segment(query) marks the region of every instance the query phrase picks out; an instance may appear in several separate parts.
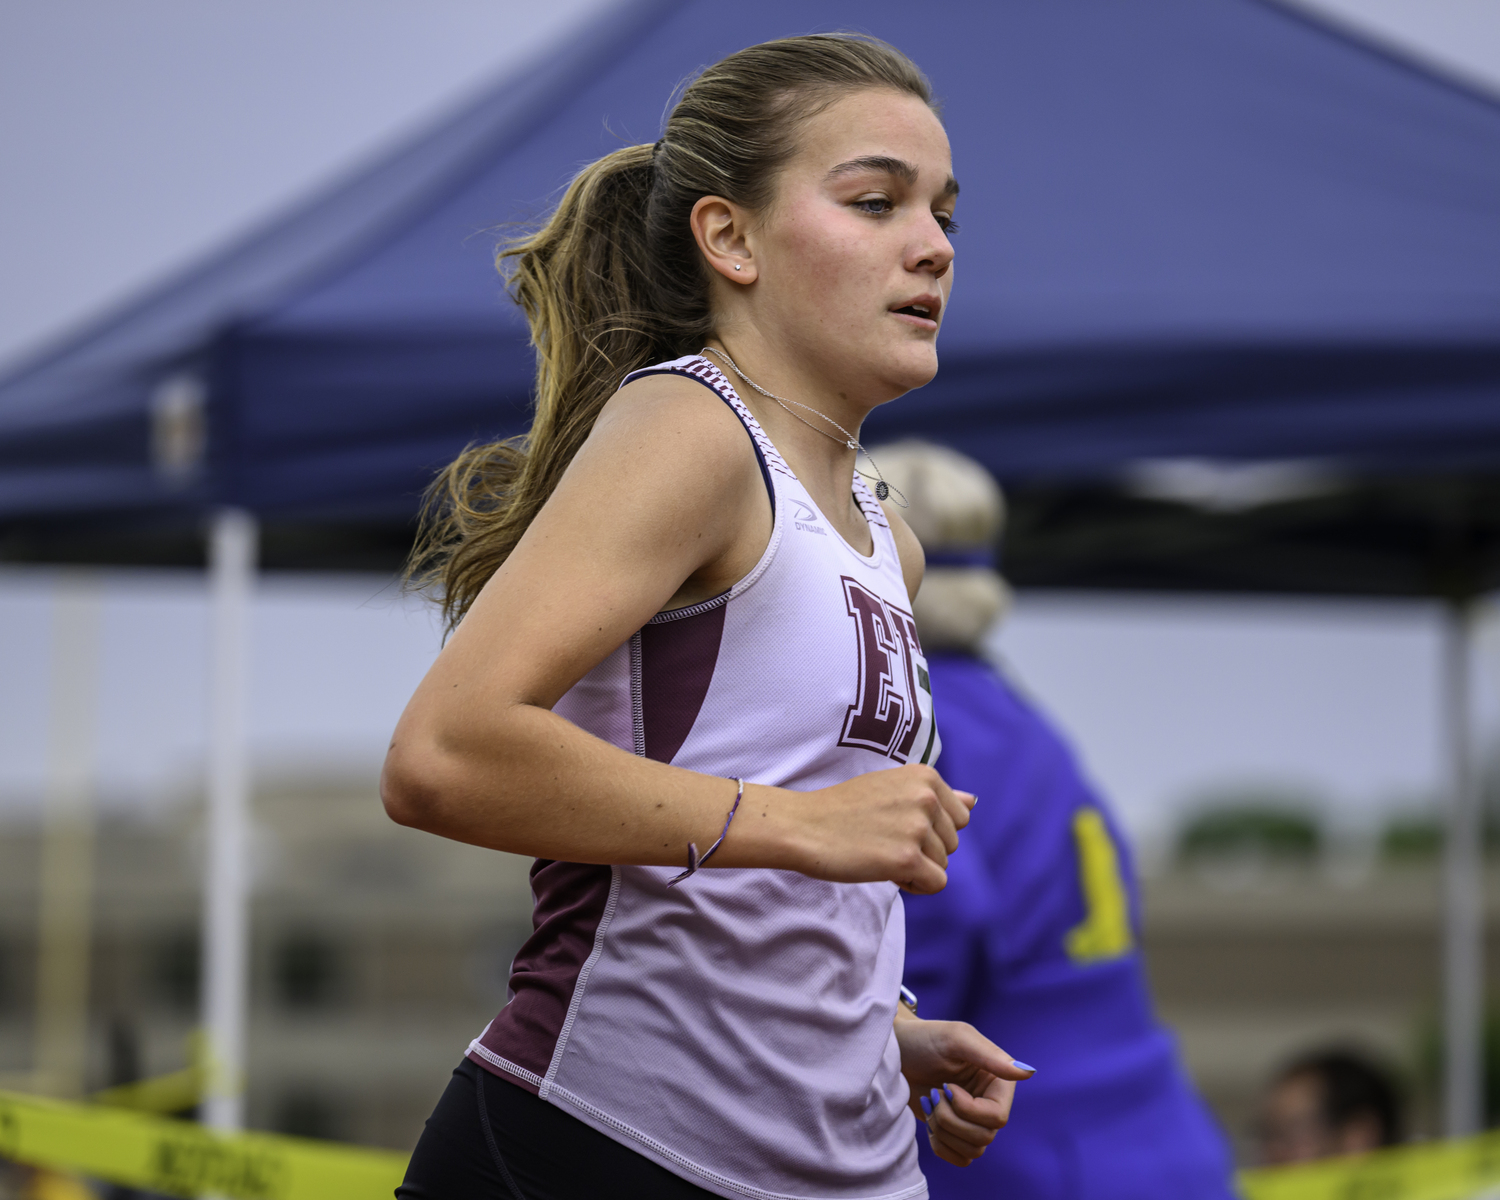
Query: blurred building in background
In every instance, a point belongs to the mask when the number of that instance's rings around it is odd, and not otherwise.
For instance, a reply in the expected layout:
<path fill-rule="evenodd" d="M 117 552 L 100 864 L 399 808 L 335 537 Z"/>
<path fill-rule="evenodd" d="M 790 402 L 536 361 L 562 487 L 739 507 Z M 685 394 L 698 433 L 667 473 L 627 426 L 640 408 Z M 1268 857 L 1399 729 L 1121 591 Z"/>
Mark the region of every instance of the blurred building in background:
<path fill-rule="evenodd" d="M 252 1127 L 408 1150 L 466 1045 L 504 1000 L 508 962 L 530 929 L 529 861 L 405 830 L 384 817 L 372 776 L 277 782 L 255 797 L 252 984 L 247 1119 Z M 1179 1033 L 1189 1070 L 1232 1138 L 1242 1165 L 1255 1162 L 1256 1106 L 1276 1071 L 1297 1054 L 1327 1045 L 1364 1045 L 1400 1069 L 1413 1099 L 1410 1126 L 1418 1135 L 1438 1133 L 1439 876 L 1436 838 L 1419 826 L 1397 825 L 1361 859 L 1325 844 L 1313 821 L 1249 819 L 1243 811 L 1192 821 L 1180 831 L 1177 854 L 1143 881 L 1145 956 L 1161 1015 Z M 87 1084 L 92 1091 L 188 1067 L 198 1017 L 201 831 L 193 808 L 155 817 L 109 816 L 98 828 Z M 30 1068 L 35 977 L 37 826 L 19 814 L 0 824 L 0 1073 L 11 1079 Z M 1487 888 L 1491 993 L 1500 991 L 1500 863 L 1493 863 Z"/>
<path fill-rule="evenodd" d="M 1383 825 L 1354 836 L 1327 828 L 1314 797 L 1231 791 L 1205 797 L 1179 825 L 1171 852 L 1143 882 L 1146 959 L 1163 1018 L 1178 1032 L 1191 1073 L 1232 1137 L 1242 1165 L 1256 1164 L 1264 1099 L 1280 1072 L 1305 1056 L 1347 1050 L 1395 1073 L 1406 1136 L 1441 1136 L 1442 832 L 1432 805 L 1392 812 Z M 1487 854 L 1484 895 L 1486 994 L 1500 994 L 1500 861 L 1496 855 L 1497 774 L 1486 772 Z M 1484 1123 L 1490 1127 L 1500 1115 L 1500 1031 L 1493 1015 L 1485 1022 Z"/>
<path fill-rule="evenodd" d="M 254 1128 L 408 1149 L 468 1043 L 503 1002 L 510 958 L 530 930 L 529 861 L 398 828 L 384 816 L 373 777 L 284 783 L 260 790 L 254 801 L 254 879 L 247 1096 L 247 1122 Z M 195 809 L 160 820 L 113 817 L 98 826 L 86 1086 L 93 1091 L 186 1069 L 199 1016 L 202 836 Z M 0 828 L 0 1071 L 12 1081 L 31 1067 L 35 983 L 38 828 L 14 818 Z"/>
<path fill-rule="evenodd" d="M 1231 1137 L 1242 1166 L 1257 1161 L 1257 1114 L 1264 1093 L 1286 1061 L 1313 1050 L 1350 1045 L 1367 1048 L 1400 1068 L 1414 1100 L 1410 1126 L 1417 1134 L 1440 1134 L 1435 1034 L 1440 1004 L 1440 879 L 1435 863 L 1381 866 L 1354 882 L 1312 864 L 1274 866 L 1250 879 L 1237 872 L 1226 880 L 1192 868 L 1168 872 L 1143 883 L 1145 956 L 1160 1014 L 1177 1032 L 1192 1076 Z M 1492 931 L 1500 914 L 1500 877 L 1491 872 L 1487 913 Z M 1489 962 L 1494 964 L 1500 941 L 1492 932 L 1488 940 Z M 1500 978 L 1492 965 L 1488 978 L 1492 992 Z"/>

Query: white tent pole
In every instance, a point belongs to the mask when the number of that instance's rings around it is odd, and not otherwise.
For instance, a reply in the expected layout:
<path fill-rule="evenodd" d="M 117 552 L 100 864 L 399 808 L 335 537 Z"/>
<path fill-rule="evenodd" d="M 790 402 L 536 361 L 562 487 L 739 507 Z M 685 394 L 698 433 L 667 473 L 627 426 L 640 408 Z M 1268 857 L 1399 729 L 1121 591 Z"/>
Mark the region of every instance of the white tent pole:
<path fill-rule="evenodd" d="M 54 616 L 48 771 L 40 861 L 39 942 L 36 996 L 35 1077 L 37 1088 L 72 1098 L 83 1094 L 87 1054 L 94 852 L 94 799 L 98 712 L 98 681 L 102 596 L 99 580 L 94 575 L 69 571 L 58 578 Z"/>
<path fill-rule="evenodd" d="M 208 1126 L 227 1131 L 242 1127 L 249 945 L 248 814 L 250 786 L 246 736 L 249 617 L 257 560 L 257 522 L 249 512 L 228 508 L 214 515 L 210 536 L 209 571 L 211 617 L 210 710 L 206 871 L 204 885 L 203 994 L 208 1080 L 202 1116 Z"/>
<path fill-rule="evenodd" d="M 1446 625 L 1444 677 L 1449 780 L 1444 862 L 1444 1090 L 1446 1134 L 1451 1137 L 1465 1136 L 1483 1129 L 1483 1032 L 1484 1014 L 1483 877 L 1482 812 L 1471 748 L 1472 724 L 1471 672 L 1474 607 L 1460 600 L 1449 607 Z"/>

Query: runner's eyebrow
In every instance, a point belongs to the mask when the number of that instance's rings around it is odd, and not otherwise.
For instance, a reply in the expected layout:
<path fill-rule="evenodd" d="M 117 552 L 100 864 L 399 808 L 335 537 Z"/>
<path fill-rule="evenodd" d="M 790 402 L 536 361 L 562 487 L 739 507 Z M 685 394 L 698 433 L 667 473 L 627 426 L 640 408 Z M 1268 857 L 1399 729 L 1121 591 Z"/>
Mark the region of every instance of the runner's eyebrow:
<path fill-rule="evenodd" d="M 910 163 L 892 156 L 870 155 L 856 158 L 837 165 L 828 172 L 827 178 L 831 179 L 863 172 L 875 172 L 896 176 L 908 184 L 915 184 L 919 174 L 918 168 Z"/>
<path fill-rule="evenodd" d="M 830 169 L 826 177 L 830 180 L 843 176 L 870 171 L 896 176 L 909 185 L 915 185 L 919 175 L 919 169 L 910 163 L 892 156 L 870 155 L 849 160 Z M 946 198 L 959 195 L 959 184 L 950 174 L 946 182 L 943 193 Z"/>

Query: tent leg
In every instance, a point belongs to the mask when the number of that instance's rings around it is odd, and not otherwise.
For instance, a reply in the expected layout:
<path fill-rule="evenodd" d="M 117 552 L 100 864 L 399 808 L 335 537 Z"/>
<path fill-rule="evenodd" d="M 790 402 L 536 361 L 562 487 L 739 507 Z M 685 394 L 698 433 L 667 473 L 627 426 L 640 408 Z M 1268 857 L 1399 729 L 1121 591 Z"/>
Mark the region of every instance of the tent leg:
<path fill-rule="evenodd" d="M 76 1099 L 84 1090 L 89 1028 L 88 1016 L 94 852 L 93 798 L 98 696 L 98 668 L 102 596 L 97 578 L 70 572 L 59 579 L 55 607 L 47 785 L 39 873 L 39 953 L 37 969 L 34 1086 L 43 1091 Z"/>
<path fill-rule="evenodd" d="M 1444 1088 L 1445 1130 L 1450 1138 L 1476 1133 L 1484 1127 L 1484 1053 L 1483 836 L 1481 803 L 1471 755 L 1471 668 L 1474 613 L 1472 605 L 1458 601 L 1450 607 L 1447 620 L 1444 677 L 1449 764 L 1449 791 L 1444 862 Z"/>
<path fill-rule="evenodd" d="M 248 970 L 248 811 L 250 787 L 246 737 L 249 613 L 256 569 L 258 531 L 254 516 L 242 510 L 228 509 L 214 515 L 210 537 L 209 572 L 211 615 L 210 714 L 206 872 L 204 884 L 203 993 L 208 1078 L 202 1120 L 212 1128 L 229 1131 L 242 1127 Z"/>

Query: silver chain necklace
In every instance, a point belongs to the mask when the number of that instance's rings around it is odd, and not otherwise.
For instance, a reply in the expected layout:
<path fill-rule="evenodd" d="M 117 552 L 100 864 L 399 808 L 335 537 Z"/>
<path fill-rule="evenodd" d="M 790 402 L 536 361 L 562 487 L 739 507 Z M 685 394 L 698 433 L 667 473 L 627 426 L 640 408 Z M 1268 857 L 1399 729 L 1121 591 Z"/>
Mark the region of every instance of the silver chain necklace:
<path fill-rule="evenodd" d="M 757 392 L 775 402 L 796 419 L 811 429 L 835 441 L 841 440 L 831 433 L 812 424 L 789 406 L 796 406 L 814 414 L 840 432 L 845 446 L 858 454 L 863 453 L 875 471 L 877 482 L 873 490 L 877 499 L 883 501 L 892 496 L 900 507 L 909 508 L 905 495 L 886 481 L 873 457 L 856 438 L 831 418 L 806 404 L 777 396 L 753 381 L 743 372 L 726 352 L 705 346 L 699 355 L 713 354 L 722 359 L 741 380 Z M 856 461 L 856 473 L 868 479 L 870 475 L 858 470 Z"/>

